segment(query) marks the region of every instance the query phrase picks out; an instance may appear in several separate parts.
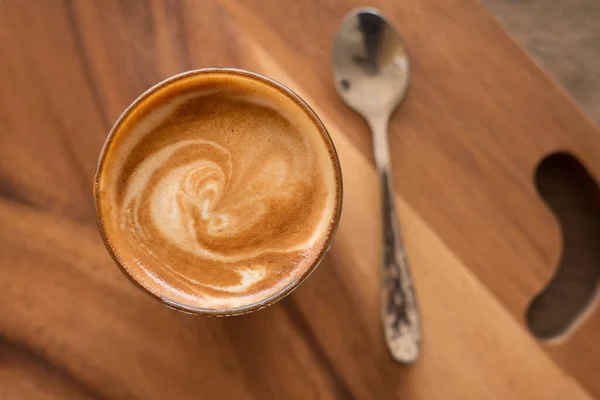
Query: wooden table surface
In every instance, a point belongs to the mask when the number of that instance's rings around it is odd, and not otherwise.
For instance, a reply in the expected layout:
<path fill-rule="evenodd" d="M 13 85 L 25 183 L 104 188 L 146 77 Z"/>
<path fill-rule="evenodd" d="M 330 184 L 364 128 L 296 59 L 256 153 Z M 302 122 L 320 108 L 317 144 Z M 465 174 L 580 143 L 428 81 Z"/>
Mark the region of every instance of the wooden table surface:
<path fill-rule="evenodd" d="M 0 399 L 544 399 L 591 399 L 600 396 L 600 313 L 592 309 L 575 330 L 558 343 L 540 343 L 527 328 L 524 316 L 529 303 L 553 275 L 561 253 L 561 230 L 557 219 L 539 196 L 532 178 L 537 165 L 549 152 L 569 150 L 596 176 L 600 176 L 600 134 L 568 98 L 521 50 L 475 0 L 438 0 L 372 1 L 401 29 L 411 56 L 412 79 L 408 97 L 391 122 L 391 141 L 399 212 L 423 316 L 424 339 L 422 359 L 410 368 L 395 364 L 387 354 L 379 321 L 379 279 L 380 247 L 379 196 L 367 125 L 339 101 L 329 75 L 332 39 L 339 20 L 360 2 L 352 0 L 242 1 L 0 0 Z M 113 264 L 102 244 L 95 223 L 91 185 L 99 150 L 113 121 L 132 100 L 154 83 L 180 71 L 211 66 L 234 66 L 263 73 L 293 88 L 313 106 L 331 133 L 341 159 L 345 193 L 342 221 L 331 251 L 313 276 L 287 299 L 263 311 L 240 317 L 212 320 L 171 311 L 132 286 Z"/>

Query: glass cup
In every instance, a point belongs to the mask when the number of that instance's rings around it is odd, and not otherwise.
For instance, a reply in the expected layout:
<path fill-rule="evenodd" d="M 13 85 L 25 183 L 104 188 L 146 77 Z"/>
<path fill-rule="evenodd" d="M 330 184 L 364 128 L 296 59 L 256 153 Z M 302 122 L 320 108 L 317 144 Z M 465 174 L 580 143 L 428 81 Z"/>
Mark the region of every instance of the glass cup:
<path fill-rule="evenodd" d="M 185 72 L 171 77 L 153 86 L 134 101 L 120 116 L 112 128 L 105 142 L 99 157 L 94 183 L 94 193 L 98 224 L 101 236 L 108 251 L 119 268 L 136 286 L 140 287 L 143 291 L 172 308 L 188 313 L 211 316 L 229 316 L 253 312 L 268 306 L 280 300 L 302 284 L 318 266 L 327 252 L 336 233 L 341 214 L 342 202 L 342 185 L 341 170 L 338 157 L 333 143 L 325 127 L 319 118 L 306 102 L 290 89 L 281 84 L 262 75 L 248 71 L 230 68 L 210 68 Z M 211 308 L 191 307 L 171 299 L 139 281 L 124 264 L 123 260 L 117 253 L 115 239 L 107 227 L 109 215 L 105 212 L 105 196 L 102 187 L 102 181 L 112 166 L 107 164 L 107 156 L 115 139 L 128 120 L 142 109 L 146 112 L 152 112 L 151 100 L 158 98 L 161 92 L 171 90 L 175 87 L 191 84 L 198 79 L 211 80 L 214 87 L 218 88 L 219 83 L 224 77 L 235 79 L 246 79 L 267 90 L 275 89 L 278 93 L 283 95 L 301 109 L 310 125 L 317 128 L 323 139 L 323 145 L 327 149 L 333 168 L 335 180 L 335 203 L 330 223 L 331 228 L 326 232 L 325 244 L 309 267 L 304 270 L 300 277 L 268 297 L 254 303 L 238 307 Z M 161 105 L 159 100 L 156 106 Z"/>

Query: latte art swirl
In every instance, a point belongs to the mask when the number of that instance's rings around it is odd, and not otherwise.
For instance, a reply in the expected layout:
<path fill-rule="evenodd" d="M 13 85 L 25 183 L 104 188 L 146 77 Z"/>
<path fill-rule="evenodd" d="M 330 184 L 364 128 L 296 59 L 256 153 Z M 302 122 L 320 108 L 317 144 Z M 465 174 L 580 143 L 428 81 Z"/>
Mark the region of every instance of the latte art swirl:
<path fill-rule="evenodd" d="M 178 91 L 176 96 L 165 96 L 153 111 L 127 117 L 106 152 L 106 162 L 118 164 L 100 180 L 106 206 L 103 210 L 107 240 L 116 258 L 131 277 L 156 296 L 179 308 L 216 310 L 241 308 L 264 301 L 298 282 L 318 259 L 331 236 L 339 199 L 336 171 L 322 133 L 300 113 L 304 110 L 277 92 L 264 89 L 257 95 L 256 88 L 225 80 L 218 89 L 190 87 Z"/>

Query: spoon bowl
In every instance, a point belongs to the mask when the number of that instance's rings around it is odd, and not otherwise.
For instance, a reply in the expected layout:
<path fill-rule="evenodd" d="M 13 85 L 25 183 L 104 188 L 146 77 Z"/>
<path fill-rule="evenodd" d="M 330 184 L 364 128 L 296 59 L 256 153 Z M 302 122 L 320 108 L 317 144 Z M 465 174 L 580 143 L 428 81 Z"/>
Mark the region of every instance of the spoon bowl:
<path fill-rule="evenodd" d="M 369 8 L 358 10 L 346 17 L 339 29 L 335 39 L 333 54 L 333 73 L 336 87 L 340 95 L 347 105 L 362 115 L 367 119 L 374 114 L 384 113 L 389 116 L 405 96 L 409 81 L 409 59 L 402 39 L 398 33 L 379 13 L 376 9 Z"/>

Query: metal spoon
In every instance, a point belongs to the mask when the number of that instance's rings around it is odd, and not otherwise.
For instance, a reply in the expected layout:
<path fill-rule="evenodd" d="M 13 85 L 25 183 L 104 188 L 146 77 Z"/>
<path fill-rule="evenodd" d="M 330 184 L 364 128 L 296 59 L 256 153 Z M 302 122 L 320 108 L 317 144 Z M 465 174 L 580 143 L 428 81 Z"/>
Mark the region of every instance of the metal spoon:
<path fill-rule="evenodd" d="M 350 107 L 363 116 L 371 128 L 375 158 L 381 181 L 382 193 L 383 228 L 382 303 L 382 316 L 385 339 L 392 356 L 399 362 L 412 363 L 419 357 L 421 337 L 420 319 L 411 276 L 402 241 L 393 199 L 392 175 L 388 135 L 388 122 L 391 115 L 405 95 L 409 81 L 409 65 L 408 58 L 402 39 L 395 29 L 384 19 L 376 9 L 369 8 L 356 10 L 346 17 L 339 28 L 334 44 L 333 59 L 333 74 L 336 87 L 341 97 Z"/>

